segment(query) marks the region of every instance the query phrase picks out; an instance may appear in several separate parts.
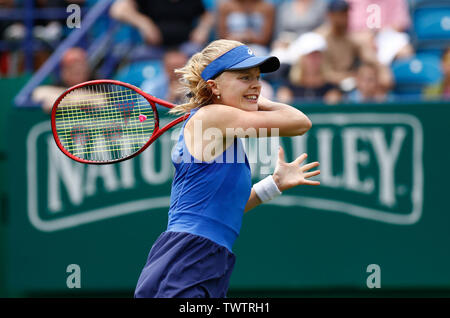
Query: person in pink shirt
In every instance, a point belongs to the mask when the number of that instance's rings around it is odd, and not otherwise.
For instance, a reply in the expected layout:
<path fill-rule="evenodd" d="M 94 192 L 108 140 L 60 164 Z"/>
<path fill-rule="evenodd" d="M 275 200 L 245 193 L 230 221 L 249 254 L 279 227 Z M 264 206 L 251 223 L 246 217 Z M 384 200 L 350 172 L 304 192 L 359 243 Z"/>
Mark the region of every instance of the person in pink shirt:
<path fill-rule="evenodd" d="M 412 23 L 409 15 L 407 2 L 404 0 L 346 0 L 350 4 L 349 21 L 349 31 L 354 34 L 355 38 L 363 44 L 372 46 L 376 49 L 379 62 L 385 65 L 390 65 L 395 58 L 404 58 L 412 56 L 414 51 L 410 43 L 409 37 L 406 33 Z"/>

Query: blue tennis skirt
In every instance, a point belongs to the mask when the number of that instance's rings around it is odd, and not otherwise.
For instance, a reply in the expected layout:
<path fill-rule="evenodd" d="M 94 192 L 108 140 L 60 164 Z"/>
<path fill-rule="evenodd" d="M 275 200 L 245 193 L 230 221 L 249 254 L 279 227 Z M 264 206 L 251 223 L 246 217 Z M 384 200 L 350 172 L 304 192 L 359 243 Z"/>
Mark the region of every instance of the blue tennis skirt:
<path fill-rule="evenodd" d="M 188 233 L 166 231 L 161 234 L 152 247 L 145 265 L 139 278 L 134 294 L 134 298 L 226 298 L 230 277 L 235 263 L 235 255 L 226 248 L 204 237 Z"/>

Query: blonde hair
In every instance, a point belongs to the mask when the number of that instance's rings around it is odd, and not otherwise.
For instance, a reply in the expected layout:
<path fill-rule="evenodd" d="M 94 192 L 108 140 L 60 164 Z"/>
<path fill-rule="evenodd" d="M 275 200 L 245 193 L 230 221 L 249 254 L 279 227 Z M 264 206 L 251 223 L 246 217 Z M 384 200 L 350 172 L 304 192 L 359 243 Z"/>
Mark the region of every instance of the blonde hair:
<path fill-rule="evenodd" d="M 202 72 L 208 64 L 230 50 L 244 44 L 240 42 L 231 40 L 217 40 L 212 42 L 200 52 L 192 56 L 183 68 L 175 70 L 176 73 L 181 74 L 180 82 L 186 95 L 190 99 L 187 103 L 179 105 L 170 110 L 169 113 L 174 114 L 179 114 L 186 113 L 195 108 L 207 105 L 211 103 L 213 98 L 213 95 L 211 90 L 201 76 Z"/>

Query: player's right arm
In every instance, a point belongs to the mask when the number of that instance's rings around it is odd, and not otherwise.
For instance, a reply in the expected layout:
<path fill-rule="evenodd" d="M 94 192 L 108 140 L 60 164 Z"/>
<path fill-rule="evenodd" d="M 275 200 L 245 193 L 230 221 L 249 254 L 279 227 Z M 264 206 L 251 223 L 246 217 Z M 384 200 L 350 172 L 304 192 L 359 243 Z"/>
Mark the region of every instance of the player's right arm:
<path fill-rule="evenodd" d="M 267 133 L 267 137 L 271 136 L 272 129 L 278 129 L 278 136 L 295 136 L 302 135 L 308 131 L 312 125 L 311 121 L 304 113 L 297 109 L 286 104 L 271 101 L 264 97 L 260 96 L 258 102 L 258 111 L 247 111 L 234 107 L 223 105 L 214 104 L 202 107 L 198 112 L 197 119 L 202 120 L 204 128 L 213 127 L 220 129 L 224 136 L 230 137 L 230 133 L 240 138 L 247 137 L 246 132 L 250 129 L 256 130 L 258 138 L 261 132 Z"/>

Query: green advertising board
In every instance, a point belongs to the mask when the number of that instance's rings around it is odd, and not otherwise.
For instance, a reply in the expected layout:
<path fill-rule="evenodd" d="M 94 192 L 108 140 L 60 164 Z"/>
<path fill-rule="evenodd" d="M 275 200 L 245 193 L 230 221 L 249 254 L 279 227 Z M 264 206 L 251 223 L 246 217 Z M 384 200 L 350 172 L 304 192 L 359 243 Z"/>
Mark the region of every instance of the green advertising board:
<path fill-rule="evenodd" d="M 301 108 L 311 119 L 313 126 L 305 136 L 286 138 L 248 139 L 244 141 L 255 182 L 272 172 L 277 154 L 278 144 L 282 145 L 289 161 L 304 152 L 308 153 L 308 161 L 320 161 L 320 187 L 302 186 L 287 191 L 274 200 L 245 214 L 240 235 L 234 247 L 237 259 L 230 285 L 230 295 L 309 295 L 342 296 L 348 290 L 357 294 L 395 291 L 426 293 L 432 291 L 450 292 L 450 212 L 447 205 L 450 153 L 447 146 L 450 133 L 450 106 L 445 104 L 399 105 L 374 105 L 306 106 Z M 39 110 L 16 109 L 11 112 L 8 122 L 8 193 L 10 202 L 7 220 L 7 287 L 10 295 L 119 295 L 132 297 L 135 285 L 153 242 L 166 227 L 171 185 L 174 171 L 171 161 L 171 151 L 179 132 L 179 127 L 167 132 L 137 158 L 114 165 L 83 165 L 70 160 L 55 147 L 48 117 Z M 74 263 L 78 270 L 80 286 L 71 286 L 70 279 Z M 271 160 L 258 160 L 265 151 Z"/>

